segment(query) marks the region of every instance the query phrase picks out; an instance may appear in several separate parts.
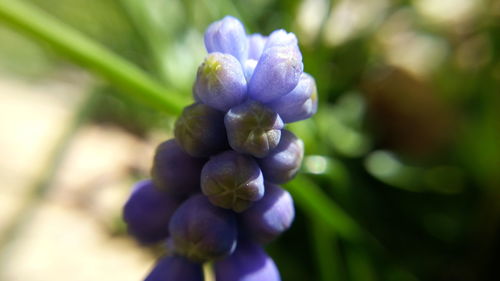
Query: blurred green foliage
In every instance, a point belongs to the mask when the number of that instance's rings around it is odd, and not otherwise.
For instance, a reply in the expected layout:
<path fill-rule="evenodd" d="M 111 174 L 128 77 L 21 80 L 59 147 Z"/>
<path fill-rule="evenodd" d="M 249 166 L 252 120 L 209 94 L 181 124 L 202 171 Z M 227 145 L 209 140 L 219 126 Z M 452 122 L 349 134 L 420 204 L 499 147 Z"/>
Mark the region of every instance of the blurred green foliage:
<path fill-rule="evenodd" d="M 251 32 L 267 33 L 282 27 L 299 35 L 306 70 L 316 78 L 320 97 L 319 110 L 315 118 L 288 126 L 305 141 L 307 154 L 301 175 L 288 187 L 296 197 L 298 212 L 294 227 L 268 248 L 280 269 L 284 280 L 351 280 L 355 281 L 386 280 L 402 281 L 425 280 L 500 280 L 500 3 L 494 0 L 441 1 L 437 0 L 394 1 L 384 0 L 301 0 L 214 0 L 143 0 L 31 0 L 34 4 L 139 66 L 167 87 L 189 98 L 196 70 L 204 55 L 202 33 L 209 23 L 229 14 L 239 17 Z M 0 26 L 0 72 L 40 80 L 70 66 L 57 53 L 44 49 L 4 26 Z M 116 88 L 103 82 L 94 90 L 102 93 L 91 110 L 92 122 L 113 123 L 142 136 L 152 129 L 171 130 L 172 118 L 124 98 Z"/>

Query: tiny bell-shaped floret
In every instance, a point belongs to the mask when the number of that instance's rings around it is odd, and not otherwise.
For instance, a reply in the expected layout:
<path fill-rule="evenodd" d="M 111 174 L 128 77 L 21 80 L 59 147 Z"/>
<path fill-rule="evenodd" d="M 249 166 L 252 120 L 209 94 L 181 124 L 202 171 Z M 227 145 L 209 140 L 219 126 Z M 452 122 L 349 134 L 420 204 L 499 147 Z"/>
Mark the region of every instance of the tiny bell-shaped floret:
<path fill-rule="evenodd" d="M 242 222 L 245 232 L 256 241 L 260 243 L 268 243 L 270 242 L 290 227 L 294 219 L 295 211 L 292 197 L 289 192 L 276 185 L 270 183 L 266 183 L 266 188 L 264 197 L 260 200 L 256 202 L 247 210 L 241 215 Z"/>
<path fill-rule="evenodd" d="M 194 263 L 182 257 L 173 255 L 175 256 L 166 256 L 161 258 L 154 267 L 150 274 L 146 277 L 145 281 L 204 281 L 203 272 L 200 264 Z"/>
<path fill-rule="evenodd" d="M 273 260 L 266 253 L 261 246 L 250 242 L 239 241 L 236 251 L 230 256 L 222 260 L 218 261 L 214 264 L 215 278 L 218 281 L 279 281 L 281 280 L 279 272 Z"/>
<path fill-rule="evenodd" d="M 224 125 L 224 113 L 203 104 L 195 103 L 185 108 L 182 114 L 176 122 L 174 131 L 176 140 L 185 152 L 194 157 L 207 157 L 228 148 L 225 126 Z"/>
<path fill-rule="evenodd" d="M 207 29 L 204 36 L 205 45 L 208 53 L 218 52 L 232 55 L 239 60 L 243 62 L 246 58 L 248 43 L 244 27 L 238 19 L 230 16 L 227 16 L 222 19 L 211 24 Z"/>
<path fill-rule="evenodd" d="M 211 158 L 205 165 L 202 170 L 201 177 L 201 185 L 203 193 L 207 196 L 211 203 L 222 208 L 231 209 L 237 212 L 241 212 L 248 208 L 253 202 L 262 198 L 264 194 L 264 186 L 262 173 L 257 163 L 252 157 L 232 151 L 227 151 Z"/>
<path fill-rule="evenodd" d="M 306 73 L 303 73 L 297 86 L 289 93 L 267 104 L 266 105 L 277 112 L 285 123 L 289 123 L 307 119 L 317 112 L 317 90 L 315 81 L 313 77 Z"/>
<path fill-rule="evenodd" d="M 265 180 L 273 183 L 280 184 L 284 183 L 292 179 L 296 174 L 300 168 L 304 152 L 304 143 L 292 133 L 286 130 L 282 130 L 281 135 L 280 142 L 277 147 L 267 156 L 265 158 L 259 159 L 259 163 L 264 176 Z"/>
<path fill-rule="evenodd" d="M 268 48 L 279 46 L 287 46 L 296 47 L 298 51 L 298 42 L 297 38 L 295 34 L 286 32 L 284 29 L 280 29 L 272 32 L 269 36 L 266 42 L 265 49 Z"/>
<path fill-rule="evenodd" d="M 222 111 L 226 111 L 230 108 L 240 103 L 245 99 L 247 90 L 247 83 L 242 66 L 238 60 L 231 55 L 215 52 L 208 55 L 205 60 L 198 69 L 195 85 L 195 92 L 197 97 L 204 103 L 214 108 Z"/>
<path fill-rule="evenodd" d="M 258 61 L 261 55 L 266 44 L 267 37 L 264 36 L 260 34 L 256 33 L 257 34 L 252 34 L 248 36 L 248 57 L 247 59 L 257 60 Z"/>
<path fill-rule="evenodd" d="M 251 98 L 266 103 L 274 100 L 288 93 L 295 88 L 303 71 L 303 66 L 301 53 L 296 46 L 288 45 L 280 45 L 265 48 L 262 55 L 259 60 L 252 75 L 248 85 L 248 93 Z"/>
<path fill-rule="evenodd" d="M 123 212 L 124 221 L 127 223 L 128 232 L 143 244 L 147 244 L 156 243 L 168 237 L 168 224 L 173 213 L 180 204 L 177 198 L 162 192 L 158 191 L 150 180 L 145 180 L 137 183 L 124 207 Z"/>
<path fill-rule="evenodd" d="M 153 166 L 151 172 L 154 183 L 157 188 L 170 194 L 179 197 L 185 197 L 200 190 L 200 176 L 201 170 L 206 160 L 203 158 L 196 158 L 189 155 L 179 146 L 175 139 L 171 139 L 164 142 L 159 145 L 156 150 L 153 162 Z"/>
<path fill-rule="evenodd" d="M 232 253 L 236 247 L 237 231 L 236 220 L 235 215 L 231 211 L 219 208 L 211 204 L 205 196 L 201 194 L 197 194 L 192 196 L 181 205 L 176 211 L 172 217 L 169 226 L 169 230 L 172 238 L 171 244 L 175 252 L 193 261 L 199 262 L 203 262 L 223 257 Z"/>
<path fill-rule="evenodd" d="M 259 102 L 250 100 L 242 104 L 232 108 L 226 114 L 224 120 L 228 137 L 229 145 L 237 152 L 249 154 L 256 157 L 264 157 L 278 145 L 281 134 L 281 130 L 284 125 L 280 117 L 276 112 Z"/>

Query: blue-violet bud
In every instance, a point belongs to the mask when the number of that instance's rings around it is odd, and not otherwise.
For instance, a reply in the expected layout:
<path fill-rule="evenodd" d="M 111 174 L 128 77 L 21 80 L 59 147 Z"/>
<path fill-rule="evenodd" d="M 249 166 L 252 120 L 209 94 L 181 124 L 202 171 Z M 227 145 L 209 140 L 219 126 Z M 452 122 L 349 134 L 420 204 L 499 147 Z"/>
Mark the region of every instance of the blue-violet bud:
<path fill-rule="evenodd" d="M 231 16 L 227 16 L 222 19 L 211 24 L 207 29 L 204 36 L 205 45 L 208 53 L 218 52 L 232 55 L 233 56 L 242 62 L 246 59 L 248 45 L 246 33 L 243 24 L 237 19 Z"/>
<path fill-rule="evenodd" d="M 224 121 L 228 137 L 229 145 L 237 152 L 249 154 L 256 157 L 264 157 L 278 145 L 281 134 L 281 130 L 284 125 L 280 117 L 276 112 L 257 101 L 250 100 L 242 104 L 232 108 L 226 113 Z"/>
<path fill-rule="evenodd" d="M 273 183 L 280 184 L 284 183 L 292 179 L 296 174 L 300 168 L 304 152 L 304 143 L 292 133 L 286 130 L 282 130 L 281 135 L 280 142 L 277 147 L 267 156 L 265 158 L 259 159 L 259 163 L 264 176 L 265 180 Z"/>
<path fill-rule="evenodd" d="M 278 46 L 287 46 L 296 47 L 298 51 L 298 42 L 297 38 L 295 34 L 286 32 L 284 29 L 280 29 L 272 32 L 269 36 L 266 42 L 264 49 L 265 49 Z"/>
<path fill-rule="evenodd" d="M 249 59 L 247 60 L 246 60 L 243 66 L 244 70 L 245 77 L 247 81 L 250 81 L 255 69 L 258 62 L 258 61 L 253 59 Z"/>
<path fill-rule="evenodd" d="M 295 211 L 292 197 L 289 192 L 276 185 L 267 182 L 265 188 L 266 188 L 264 197 L 260 200 L 256 202 L 247 210 L 241 215 L 242 222 L 244 227 L 244 231 L 257 242 L 265 244 L 270 242 L 290 227 L 294 219 Z"/>
<path fill-rule="evenodd" d="M 203 158 L 196 158 L 189 155 L 179 146 L 175 139 L 171 139 L 162 143 L 157 147 L 153 162 L 153 166 L 151 170 L 152 178 L 155 186 L 161 190 L 178 197 L 184 197 L 195 192 L 199 192 L 200 188 L 200 176 L 201 170 L 206 160 Z"/>
<path fill-rule="evenodd" d="M 164 240 L 168 235 L 168 224 L 173 213 L 180 204 L 178 199 L 156 189 L 151 180 L 145 180 L 137 183 L 134 188 L 128 200 L 124 205 L 123 214 L 124 221 L 127 223 L 128 232 L 138 240 L 141 244 L 152 244 Z"/>
<path fill-rule="evenodd" d="M 223 121 L 224 117 L 224 113 L 203 104 L 195 103 L 185 108 L 182 114 L 176 122 L 174 131 L 176 140 L 185 152 L 194 157 L 206 157 L 227 149 L 228 147 L 226 132 Z"/>
<path fill-rule="evenodd" d="M 278 45 L 265 49 L 259 60 L 248 85 L 248 93 L 251 98 L 266 103 L 274 100 L 288 93 L 295 88 L 303 71 L 303 66 L 301 53 L 296 46 L 284 45 Z"/>
<path fill-rule="evenodd" d="M 262 173 L 257 163 L 252 157 L 232 151 L 227 151 L 211 158 L 205 165 L 202 170 L 201 177 L 201 185 L 203 193 L 207 196 L 211 203 L 222 208 L 231 209 L 237 212 L 241 212 L 248 208 L 253 202 L 262 198 L 264 194 L 264 186 Z"/>
<path fill-rule="evenodd" d="M 274 262 L 259 245 L 244 241 L 239 241 L 236 251 L 230 256 L 222 260 L 215 262 L 214 266 L 215 276 L 217 281 L 279 281 L 281 280 L 279 272 Z"/>
<path fill-rule="evenodd" d="M 161 258 L 154 267 L 153 269 L 144 281 L 204 281 L 203 272 L 200 264 L 194 263 L 182 257 L 178 256 L 167 256 Z"/>
<path fill-rule="evenodd" d="M 242 65 L 232 55 L 215 52 L 208 55 L 198 69 L 195 85 L 195 92 L 197 97 L 204 103 L 214 108 L 222 111 L 226 111 L 230 108 L 240 103 L 246 98 L 247 88 L 247 84 Z"/>
<path fill-rule="evenodd" d="M 267 104 L 266 105 L 277 112 L 285 123 L 289 123 L 310 118 L 317 110 L 317 90 L 315 81 L 313 77 L 307 73 L 303 73 L 297 86 L 289 93 Z"/>
<path fill-rule="evenodd" d="M 261 55 L 266 44 L 267 37 L 257 33 L 258 34 L 252 34 L 248 36 L 248 57 L 247 59 L 257 60 L 258 61 Z"/>
<path fill-rule="evenodd" d="M 175 252 L 193 261 L 199 262 L 203 262 L 223 257 L 232 253 L 236 247 L 237 231 L 236 220 L 235 215 L 231 211 L 219 208 L 215 206 L 208 201 L 207 197 L 201 194 L 197 194 L 192 196 L 181 205 L 175 212 L 170 221 L 169 228 L 172 240 L 171 241 Z"/>

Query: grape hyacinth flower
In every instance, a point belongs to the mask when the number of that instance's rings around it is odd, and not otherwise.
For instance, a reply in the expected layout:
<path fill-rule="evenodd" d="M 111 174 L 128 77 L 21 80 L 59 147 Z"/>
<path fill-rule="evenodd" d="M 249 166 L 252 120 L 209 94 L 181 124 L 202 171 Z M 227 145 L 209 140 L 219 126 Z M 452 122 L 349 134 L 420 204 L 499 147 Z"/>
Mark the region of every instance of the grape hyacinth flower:
<path fill-rule="evenodd" d="M 175 138 L 185 152 L 194 157 L 206 157 L 218 152 L 225 150 L 228 146 L 227 142 L 226 133 L 223 121 L 224 117 L 223 113 L 204 104 L 196 103 L 185 108 L 182 114 L 177 121 L 175 125 Z"/>
<path fill-rule="evenodd" d="M 137 183 L 123 209 L 123 216 L 128 228 L 129 233 L 133 235 L 141 244 L 152 244 L 166 239 L 169 233 L 167 226 L 171 217 L 174 212 L 180 204 L 179 200 L 170 195 L 158 191 L 150 180 L 145 180 Z"/>
<path fill-rule="evenodd" d="M 150 244 L 164 241 L 166 255 L 160 258 L 145 281 L 203 281 L 202 263 L 213 262 L 216 281 L 280 281 L 280 275 L 275 264 L 262 247 L 291 227 L 295 214 L 293 200 L 290 194 L 278 185 L 291 180 L 300 169 L 304 151 L 304 143 L 291 132 L 284 129 L 286 124 L 310 118 L 317 110 L 317 90 L 314 78 L 303 71 L 302 57 L 296 36 L 283 30 L 274 31 L 268 36 L 257 34 L 247 35 L 243 24 L 235 18 L 228 16 L 208 26 L 204 39 L 207 56 L 198 69 L 193 87 L 194 103 L 186 107 L 174 125 L 174 138 L 161 143 L 156 150 L 151 171 L 152 180 L 139 182 L 124 207 L 123 215 L 129 231 L 141 243 Z"/>
<path fill-rule="evenodd" d="M 203 192 L 213 204 L 220 207 L 234 210 L 236 212 L 241 212 L 248 208 L 252 202 L 261 199 L 264 194 L 264 185 L 262 173 L 256 161 L 250 157 L 233 151 L 228 151 L 215 156 L 206 163 L 201 173 L 201 188 Z"/>
<path fill-rule="evenodd" d="M 202 281 L 204 280 L 201 266 L 185 258 L 178 256 L 167 256 L 161 259 L 160 259 L 151 272 L 146 278 L 145 281 L 163 281 L 167 280 L 198 281 Z"/>
<path fill-rule="evenodd" d="M 203 158 L 196 158 L 192 157 L 182 150 L 174 138 L 162 143 L 157 147 L 153 162 L 153 166 L 151 170 L 152 177 L 155 187 L 172 195 L 178 197 L 185 197 L 193 193 L 199 192 L 200 181 L 200 177 L 193 177 L 193 175 L 199 174 L 206 160 Z"/>
<path fill-rule="evenodd" d="M 265 196 L 260 200 L 252 205 L 248 210 L 241 215 L 241 218 L 245 233 L 246 233 L 256 241 L 263 244 L 269 243 L 290 227 L 294 219 L 295 213 L 292 197 L 289 192 L 276 185 L 267 182 Z"/>
<path fill-rule="evenodd" d="M 177 253 L 190 259 L 191 260 L 201 262 L 223 257 L 232 253 L 236 246 L 237 231 L 235 215 L 229 211 L 224 209 L 218 208 L 211 204 L 205 196 L 199 194 L 193 196 L 182 204 L 172 217 L 168 227 L 170 232 L 174 249 Z"/>
<path fill-rule="evenodd" d="M 232 149 L 241 153 L 246 153 L 259 158 L 264 157 L 278 145 L 281 134 L 281 130 L 284 126 L 283 122 L 280 117 L 276 112 L 260 103 L 255 101 L 250 100 L 245 103 L 232 108 L 227 113 L 224 120 L 229 143 Z"/>
<path fill-rule="evenodd" d="M 239 241 L 238 246 L 233 255 L 226 258 L 215 263 L 215 275 L 217 281 L 279 281 L 281 280 L 279 272 L 274 262 L 259 245 L 245 241 Z"/>

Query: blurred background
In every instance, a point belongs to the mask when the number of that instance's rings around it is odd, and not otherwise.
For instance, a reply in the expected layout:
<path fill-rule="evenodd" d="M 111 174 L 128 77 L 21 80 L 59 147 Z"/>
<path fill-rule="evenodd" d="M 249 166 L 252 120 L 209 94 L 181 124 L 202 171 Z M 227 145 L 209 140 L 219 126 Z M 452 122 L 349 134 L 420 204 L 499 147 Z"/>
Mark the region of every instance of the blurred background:
<path fill-rule="evenodd" d="M 269 33 L 281 27 L 298 35 L 306 71 L 316 77 L 319 93 L 319 111 L 313 118 L 289 126 L 306 144 L 306 155 L 300 175 L 288 187 L 295 196 L 297 215 L 293 228 L 266 248 L 279 267 L 284 281 L 322 280 L 333 281 L 500 280 L 500 1 L 496 0 L 189 0 L 24 0 L 91 38 L 148 72 L 168 90 L 189 98 L 196 71 L 205 54 L 202 36 L 208 24 L 229 14 L 241 19 L 249 32 Z M 121 218 L 121 209 L 135 181 L 148 177 L 155 146 L 172 135 L 173 116 L 163 114 L 126 97 L 110 83 L 88 72 L 42 41 L 36 41 L 5 24 L 0 14 L 0 280 L 10 281 L 65 280 L 142 280 L 158 256 L 158 249 L 141 248 L 127 234 Z"/>

